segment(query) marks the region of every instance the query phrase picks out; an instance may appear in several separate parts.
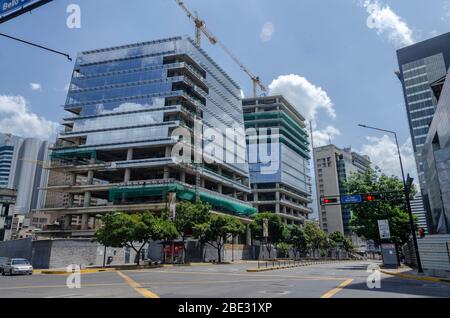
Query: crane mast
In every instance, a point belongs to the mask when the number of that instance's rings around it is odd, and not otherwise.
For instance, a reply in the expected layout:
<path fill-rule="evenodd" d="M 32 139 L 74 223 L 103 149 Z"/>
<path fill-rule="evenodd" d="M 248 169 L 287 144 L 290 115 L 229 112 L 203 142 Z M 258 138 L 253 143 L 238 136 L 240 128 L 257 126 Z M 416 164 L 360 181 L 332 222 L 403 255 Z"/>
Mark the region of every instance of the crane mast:
<path fill-rule="evenodd" d="M 196 34 L 195 41 L 197 46 L 200 47 L 201 43 L 201 34 L 203 33 L 208 39 L 212 45 L 218 45 L 231 57 L 234 62 L 238 64 L 242 71 L 246 73 L 251 79 L 253 84 L 253 95 L 256 99 L 257 95 L 257 90 L 258 86 L 264 93 L 268 91 L 267 87 L 263 84 L 259 76 L 254 75 L 225 45 L 208 29 L 205 22 L 199 18 L 198 14 L 193 14 L 186 6 L 182 0 L 175 0 L 176 2 L 182 9 L 186 14 L 190 20 L 194 22 L 196 29 Z"/>

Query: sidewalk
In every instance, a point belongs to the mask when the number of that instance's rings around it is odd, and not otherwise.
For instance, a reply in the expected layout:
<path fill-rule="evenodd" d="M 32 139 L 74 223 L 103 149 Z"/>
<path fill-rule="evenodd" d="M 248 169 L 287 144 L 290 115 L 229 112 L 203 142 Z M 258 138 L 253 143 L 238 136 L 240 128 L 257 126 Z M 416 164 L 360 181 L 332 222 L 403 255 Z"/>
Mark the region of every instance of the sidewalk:
<path fill-rule="evenodd" d="M 425 281 L 439 283 L 450 283 L 450 279 L 449 278 L 445 278 L 426 276 L 425 274 L 421 274 L 415 269 L 405 266 L 402 267 L 398 269 L 381 269 L 382 273 L 387 275 L 394 276 L 406 279 L 412 279 L 421 281 Z"/>

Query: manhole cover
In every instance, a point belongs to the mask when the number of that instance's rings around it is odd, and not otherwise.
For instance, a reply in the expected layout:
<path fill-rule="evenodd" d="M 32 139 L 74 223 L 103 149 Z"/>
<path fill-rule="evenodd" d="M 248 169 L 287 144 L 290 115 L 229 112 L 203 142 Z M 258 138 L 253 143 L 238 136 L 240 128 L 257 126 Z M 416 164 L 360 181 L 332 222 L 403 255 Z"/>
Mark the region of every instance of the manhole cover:
<path fill-rule="evenodd" d="M 290 291 L 283 291 L 273 290 L 267 290 L 269 291 L 264 291 L 260 292 L 263 294 L 270 295 L 287 295 L 291 293 Z"/>

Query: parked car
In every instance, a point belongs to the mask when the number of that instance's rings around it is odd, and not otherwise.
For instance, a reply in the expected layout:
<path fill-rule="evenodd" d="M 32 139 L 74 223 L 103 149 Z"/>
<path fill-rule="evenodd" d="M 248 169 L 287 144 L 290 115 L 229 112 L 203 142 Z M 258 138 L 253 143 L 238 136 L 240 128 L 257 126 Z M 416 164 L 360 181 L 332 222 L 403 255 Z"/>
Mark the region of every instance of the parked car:
<path fill-rule="evenodd" d="M 2 263 L 2 261 L 0 258 L 0 270 L 3 276 L 8 275 L 32 275 L 33 273 L 33 267 L 28 260 L 15 258 L 16 259 L 8 259 Z"/>

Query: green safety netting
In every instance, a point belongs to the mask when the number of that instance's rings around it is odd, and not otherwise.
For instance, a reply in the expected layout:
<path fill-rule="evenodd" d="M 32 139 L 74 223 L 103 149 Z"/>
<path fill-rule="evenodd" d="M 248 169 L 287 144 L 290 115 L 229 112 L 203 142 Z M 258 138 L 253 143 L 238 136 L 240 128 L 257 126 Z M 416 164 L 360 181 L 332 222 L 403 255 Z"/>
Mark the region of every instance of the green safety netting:
<path fill-rule="evenodd" d="M 51 159 L 73 160 L 84 159 L 97 159 L 97 151 L 95 150 L 83 150 L 71 149 L 69 150 L 61 150 L 53 151 L 51 154 Z"/>
<path fill-rule="evenodd" d="M 195 190 L 176 183 L 164 185 L 145 185 L 137 187 L 117 187 L 109 190 L 109 201 L 113 202 L 124 199 L 140 197 L 146 197 L 166 195 L 167 193 L 176 192 L 178 200 L 190 201 L 194 201 L 196 195 Z M 238 215 L 250 216 L 256 214 L 258 210 L 251 206 L 207 192 L 200 191 L 200 200 L 203 202 L 208 203 L 213 207 L 217 209 L 222 210 Z"/>

